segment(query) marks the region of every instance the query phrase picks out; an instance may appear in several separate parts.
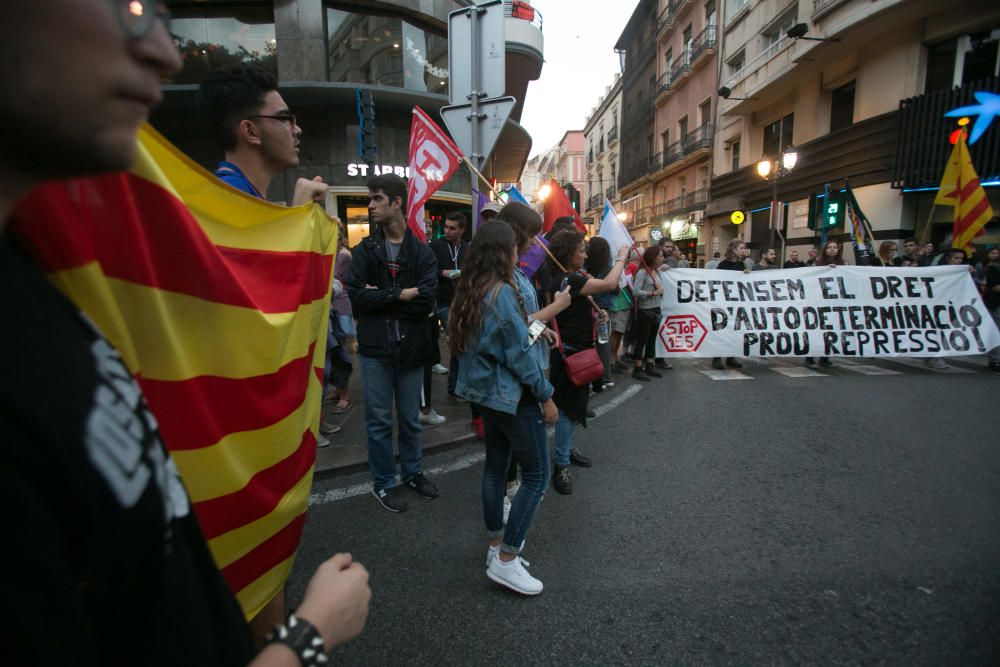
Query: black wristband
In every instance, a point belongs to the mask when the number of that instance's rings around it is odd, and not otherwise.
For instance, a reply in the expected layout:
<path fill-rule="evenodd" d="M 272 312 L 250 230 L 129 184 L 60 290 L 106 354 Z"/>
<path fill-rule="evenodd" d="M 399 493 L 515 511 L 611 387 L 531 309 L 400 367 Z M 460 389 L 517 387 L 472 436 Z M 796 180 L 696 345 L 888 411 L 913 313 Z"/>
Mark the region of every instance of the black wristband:
<path fill-rule="evenodd" d="M 285 623 L 276 627 L 269 639 L 269 643 L 280 643 L 285 645 L 295 653 L 303 667 L 317 667 L 329 664 L 329 658 L 325 653 L 323 640 L 317 629 L 309 622 L 290 613 Z"/>

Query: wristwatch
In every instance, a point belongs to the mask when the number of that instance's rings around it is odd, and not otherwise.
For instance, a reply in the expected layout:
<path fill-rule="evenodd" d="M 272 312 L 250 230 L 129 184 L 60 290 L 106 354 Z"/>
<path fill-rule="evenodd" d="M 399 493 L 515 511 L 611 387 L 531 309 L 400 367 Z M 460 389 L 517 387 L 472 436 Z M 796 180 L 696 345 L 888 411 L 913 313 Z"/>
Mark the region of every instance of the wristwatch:
<path fill-rule="evenodd" d="M 329 664 L 329 658 L 324 650 L 324 642 L 318 630 L 311 623 L 290 613 L 285 623 L 277 626 L 269 638 L 269 643 L 280 643 L 285 645 L 295 653 L 303 667 L 316 667 Z"/>

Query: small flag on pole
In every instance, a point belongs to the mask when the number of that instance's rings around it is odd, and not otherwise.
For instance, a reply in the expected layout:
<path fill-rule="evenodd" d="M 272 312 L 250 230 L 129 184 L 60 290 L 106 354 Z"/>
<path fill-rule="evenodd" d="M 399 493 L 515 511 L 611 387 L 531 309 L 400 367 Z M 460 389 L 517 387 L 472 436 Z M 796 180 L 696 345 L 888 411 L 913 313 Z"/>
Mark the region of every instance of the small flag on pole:
<path fill-rule="evenodd" d="M 457 168 L 462 158 L 461 152 L 425 112 L 415 106 L 412 113 L 411 131 L 409 150 L 409 163 L 410 175 L 407 188 L 407 204 L 406 217 L 408 227 L 422 242 L 426 241 L 423 216 L 423 207 L 433 194 L 450 178 Z"/>
<path fill-rule="evenodd" d="M 972 239 L 985 233 L 983 229 L 993 216 L 993 211 L 973 165 L 966 142 L 966 130 L 958 132 L 958 137 L 949 159 L 934 203 L 940 205 L 951 205 L 954 209 L 954 226 L 952 247 L 965 249 L 970 254 L 973 250 Z"/>

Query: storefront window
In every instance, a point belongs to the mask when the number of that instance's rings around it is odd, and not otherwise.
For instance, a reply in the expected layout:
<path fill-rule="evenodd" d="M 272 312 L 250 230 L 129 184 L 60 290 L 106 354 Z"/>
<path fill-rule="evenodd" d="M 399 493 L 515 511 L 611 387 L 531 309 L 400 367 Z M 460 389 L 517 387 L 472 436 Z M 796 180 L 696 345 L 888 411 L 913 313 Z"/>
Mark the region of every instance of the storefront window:
<path fill-rule="evenodd" d="M 223 7 L 173 8 L 170 30 L 183 59 L 183 69 L 170 79 L 169 83 L 178 84 L 200 83 L 208 72 L 231 65 L 242 64 L 255 66 L 277 75 L 277 53 L 273 15 L 271 7 L 257 7 L 235 8 L 227 6 Z"/>
<path fill-rule="evenodd" d="M 327 46 L 330 81 L 390 86 L 446 95 L 448 91 L 448 60 L 446 35 L 433 33 L 414 26 L 397 17 L 368 15 L 327 7 Z"/>

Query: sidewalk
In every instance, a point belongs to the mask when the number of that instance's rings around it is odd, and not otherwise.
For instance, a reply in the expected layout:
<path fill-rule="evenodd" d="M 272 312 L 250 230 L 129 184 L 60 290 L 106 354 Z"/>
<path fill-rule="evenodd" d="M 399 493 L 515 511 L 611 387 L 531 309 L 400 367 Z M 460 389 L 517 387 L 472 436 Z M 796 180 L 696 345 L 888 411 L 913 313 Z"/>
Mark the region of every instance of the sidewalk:
<path fill-rule="evenodd" d="M 363 390 L 359 366 L 355 357 L 355 366 L 349 385 L 349 396 L 352 406 L 348 412 L 337 415 L 331 413 L 335 402 L 323 402 L 324 421 L 341 426 L 341 431 L 325 436 L 331 441 L 329 446 L 318 449 L 315 472 L 316 476 L 324 476 L 343 469 L 367 469 L 367 441 L 364 416 Z M 470 423 L 471 417 L 469 405 L 447 395 L 447 375 L 432 374 L 432 408 L 448 420 L 439 426 L 425 426 L 423 433 L 423 450 L 427 451 L 442 446 L 459 444 L 472 447 L 482 446 L 475 438 Z M 447 350 L 442 350 L 443 364 L 448 364 Z M 397 433 L 394 427 L 394 444 Z"/>

